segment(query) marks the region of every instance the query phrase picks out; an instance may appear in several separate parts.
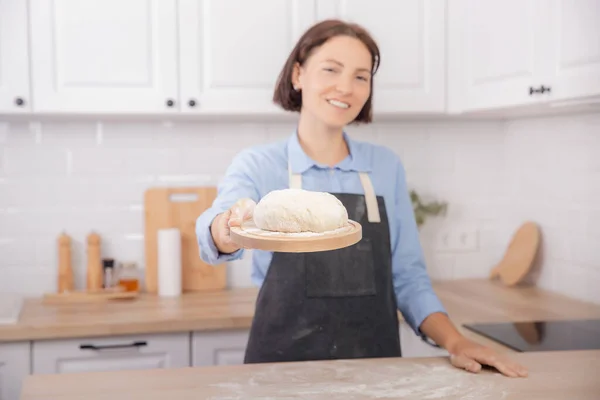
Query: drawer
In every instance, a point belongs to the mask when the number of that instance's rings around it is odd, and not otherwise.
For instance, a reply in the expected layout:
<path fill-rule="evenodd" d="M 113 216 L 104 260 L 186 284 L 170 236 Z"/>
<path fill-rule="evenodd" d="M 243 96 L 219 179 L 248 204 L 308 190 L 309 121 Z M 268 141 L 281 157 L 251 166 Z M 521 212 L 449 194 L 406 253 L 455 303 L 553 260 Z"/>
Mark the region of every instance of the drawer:
<path fill-rule="evenodd" d="M 20 396 L 23 381 L 30 373 L 30 342 L 8 342 L 6 343 L 0 343 L 0 400 L 18 400 Z"/>
<path fill-rule="evenodd" d="M 35 341 L 32 346 L 33 374 L 84 372 L 130 370 L 186 367 L 190 366 L 190 333 L 185 333 L 99 337 L 82 338 L 62 340 L 53 340 Z"/>
<path fill-rule="evenodd" d="M 250 331 L 245 328 L 240 330 L 229 330 L 215 331 L 193 332 L 192 337 L 192 366 L 198 366 L 240 365 L 244 363 L 244 358 Z"/>

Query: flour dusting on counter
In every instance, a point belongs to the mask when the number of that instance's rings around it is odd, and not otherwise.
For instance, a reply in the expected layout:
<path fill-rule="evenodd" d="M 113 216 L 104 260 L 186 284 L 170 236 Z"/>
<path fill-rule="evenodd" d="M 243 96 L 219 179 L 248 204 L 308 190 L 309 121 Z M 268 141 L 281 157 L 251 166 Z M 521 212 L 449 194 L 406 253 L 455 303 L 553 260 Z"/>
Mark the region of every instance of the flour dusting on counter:
<path fill-rule="evenodd" d="M 342 399 L 347 400 L 370 399 L 443 399 L 450 396 L 454 399 L 473 400 L 505 399 L 509 391 L 502 383 L 505 378 L 499 374 L 488 376 L 484 379 L 478 374 L 473 374 L 448 365 L 425 366 L 420 364 L 398 363 L 387 363 L 366 368 L 357 366 L 344 360 L 340 360 L 329 364 L 308 363 L 293 365 L 280 365 L 266 366 L 255 372 L 245 372 L 233 377 L 226 383 L 213 384 L 213 388 L 219 388 L 221 395 L 210 397 L 214 400 L 253 399 L 324 399 L 329 400 Z"/>

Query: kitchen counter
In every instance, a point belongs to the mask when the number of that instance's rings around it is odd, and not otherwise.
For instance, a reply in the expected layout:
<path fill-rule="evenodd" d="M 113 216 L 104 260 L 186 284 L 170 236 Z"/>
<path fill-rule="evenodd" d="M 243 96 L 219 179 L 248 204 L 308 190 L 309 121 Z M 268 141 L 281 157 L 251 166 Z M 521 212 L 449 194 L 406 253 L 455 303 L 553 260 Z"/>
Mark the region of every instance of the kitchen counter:
<path fill-rule="evenodd" d="M 85 337 L 94 337 L 127 334 L 217 330 L 222 329 L 249 329 L 252 320 L 257 292 L 253 287 L 206 293 L 188 293 L 179 298 L 168 299 L 144 294 L 133 300 L 99 303 L 48 305 L 38 298 L 26 299 L 18 324 L 0 326 L 0 342 Z M 465 279 L 461 280 L 434 282 L 434 288 L 455 323 L 516 321 L 591 318 L 600 318 L 600 305 L 579 301 L 536 287 L 507 288 L 500 283 L 482 279 Z M 463 333 L 499 350 L 508 351 L 506 348 L 460 327 Z"/>
<path fill-rule="evenodd" d="M 141 398 L 148 400 L 169 398 L 227 400 L 247 398 L 332 400 L 337 399 L 435 399 L 500 399 L 509 400 L 598 399 L 600 388 L 597 372 L 600 368 L 600 355 L 600 351 L 525 353 L 514 354 L 514 358 L 528 367 L 530 371 L 528 378 L 508 378 L 490 369 L 474 374 L 452 367 L 446 358 L 400 358 L 349 360 L 186 368 L 104 372 L 52 375 L 35 375 L 27 377 L 24 384 L 21 400 L 61 399 L 114 400 Z"/>

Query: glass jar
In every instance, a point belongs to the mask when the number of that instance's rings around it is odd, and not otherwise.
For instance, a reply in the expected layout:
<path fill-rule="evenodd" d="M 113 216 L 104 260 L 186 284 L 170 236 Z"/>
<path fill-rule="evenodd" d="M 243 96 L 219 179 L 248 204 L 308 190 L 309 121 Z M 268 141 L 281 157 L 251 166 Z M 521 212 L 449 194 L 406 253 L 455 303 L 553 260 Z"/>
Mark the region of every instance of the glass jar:
<path fill-rule="evenodd" d="M 127 291 L 139 291 L 140 287 L 140 276 L 139 271 L 135 262 L 125 262 L 127 263 L 122 263 L 119 269 L 118 280 L 118 285 L 123 287 Z"/>

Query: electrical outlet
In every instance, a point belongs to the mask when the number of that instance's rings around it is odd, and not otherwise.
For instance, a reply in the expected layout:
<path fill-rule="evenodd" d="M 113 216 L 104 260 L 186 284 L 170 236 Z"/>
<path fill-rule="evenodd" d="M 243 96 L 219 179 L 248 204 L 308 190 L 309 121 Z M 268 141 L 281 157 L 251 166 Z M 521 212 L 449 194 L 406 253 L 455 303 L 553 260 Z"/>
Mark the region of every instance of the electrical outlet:
<path fill-rule="evenodd" d="M 437 237 L 436 250 L 442 252 L 469 252 L 478 250 L 478 230 L 475 228 L 470 228 L 467 227 L 463 228 L 458 228 L 443 230 L 438 233 Z"/>

